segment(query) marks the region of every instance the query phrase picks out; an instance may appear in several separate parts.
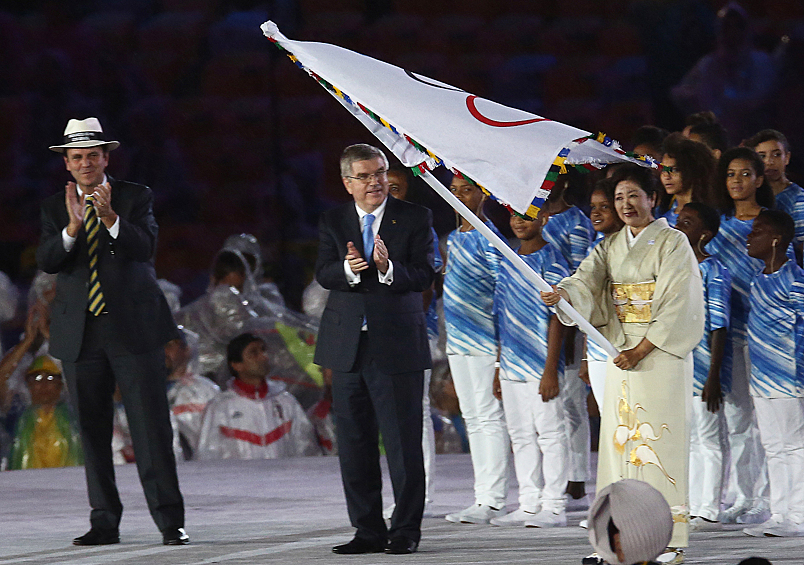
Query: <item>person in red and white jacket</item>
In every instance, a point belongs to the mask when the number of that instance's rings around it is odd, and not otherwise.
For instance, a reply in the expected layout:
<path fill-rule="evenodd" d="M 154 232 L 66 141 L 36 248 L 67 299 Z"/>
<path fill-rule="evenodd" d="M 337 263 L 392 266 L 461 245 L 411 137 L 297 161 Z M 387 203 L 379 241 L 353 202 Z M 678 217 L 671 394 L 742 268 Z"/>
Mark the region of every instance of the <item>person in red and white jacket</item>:
<path fill-rule="evenodd" d="M 263 459 L 315 455 L 322 455 L 313 426 L 298 401 L 286 391 L 284 384 L 269 379 L 270 361 L 267 356 L 265 343 L 257 335 L 246 333 L 234 338 L 227 346 L 227 362 L 234 379 L 230 381 L 228 389 L 210 402 L 205 410 L 198 448 L 198 459 Z"/>

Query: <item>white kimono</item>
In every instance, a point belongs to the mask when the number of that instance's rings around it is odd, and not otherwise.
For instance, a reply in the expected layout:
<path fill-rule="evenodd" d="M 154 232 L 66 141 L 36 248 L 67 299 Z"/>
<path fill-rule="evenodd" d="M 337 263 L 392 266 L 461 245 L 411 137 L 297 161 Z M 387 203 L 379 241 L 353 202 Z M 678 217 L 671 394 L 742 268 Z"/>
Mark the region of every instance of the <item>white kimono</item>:
<path fill-rule="evenodd" d="M 646 337 L 656 348 L 632 370 L 622 371 L 609 358 L 601 420 L 597 491 L 623 478 L 639 479 L 649 483 L 663 494 L 671 507 L 675 524 L 671 547 L 688 546 L 688 482 L 689 422 L 693 374 L 692 351 L 702 338 L 704 327 L 704 305 L 700 271 L 687 237 L 669 226 L 665 219 L 658 219 L 646 227 L 634 240 L 627 226 L 595 247 L 573 276 L 564 279 L 558 286 L 569 294 L 572 306 L 591 323 L 619 350 L 631 349 Z M 559 317 L 565 324 L 569 321 L 559 313 Z"/>

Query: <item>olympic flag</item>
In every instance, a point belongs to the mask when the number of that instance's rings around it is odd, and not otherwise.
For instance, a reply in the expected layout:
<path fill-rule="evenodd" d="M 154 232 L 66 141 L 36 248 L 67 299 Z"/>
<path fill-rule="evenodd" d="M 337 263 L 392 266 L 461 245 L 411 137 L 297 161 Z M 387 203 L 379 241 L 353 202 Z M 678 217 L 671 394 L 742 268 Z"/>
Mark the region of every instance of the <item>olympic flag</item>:
<path fill-rule="evenodd" d="M 261 25 L 264 35 L 286 53 L 294 63 L 322 85 L 363 124 L 406 166 L 412 168 L 486 237 L 541 290 L 551 289 L 521 258 L 481 222 L 429 173 L 440 164 L 473 182 L 496 200 L 521 214 L 535 218 L 557 177 L 567 166 L 602 167 L 609 163 L 629 161 L 646 166 L 656 166 L 651 159 L 624 152 L 616 142 L 601 134 L 595 134 L 478 97 L 461 89 L 334 45 L 290 40 L 282 34 L 272 21 Z M 618 352 L 563 299 L 559 306 L 587 333 L 614 355 Z"/>

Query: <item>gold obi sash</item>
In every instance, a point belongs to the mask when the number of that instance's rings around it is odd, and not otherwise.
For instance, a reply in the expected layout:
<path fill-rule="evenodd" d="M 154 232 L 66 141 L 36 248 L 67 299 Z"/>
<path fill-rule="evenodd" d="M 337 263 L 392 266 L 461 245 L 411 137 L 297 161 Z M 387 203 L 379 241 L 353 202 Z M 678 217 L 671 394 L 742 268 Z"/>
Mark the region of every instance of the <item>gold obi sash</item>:
<path fill-rule="evenodd" d="M 615 309 L 620 322 L 627 323 L 649 323 L 651 320 L 651 306 L 656 284 L 654 280 L 649 282 L 633 283 L 611 283 L 611 293 Z"/>

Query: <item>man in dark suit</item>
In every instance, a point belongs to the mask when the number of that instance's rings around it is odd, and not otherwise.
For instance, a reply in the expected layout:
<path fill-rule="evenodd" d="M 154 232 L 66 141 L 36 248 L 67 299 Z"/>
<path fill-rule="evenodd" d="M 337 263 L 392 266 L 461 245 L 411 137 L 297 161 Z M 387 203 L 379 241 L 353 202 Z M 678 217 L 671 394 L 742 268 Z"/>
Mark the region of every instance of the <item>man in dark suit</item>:
<path fill-rule="evenodd" d="M 371 146 L 361 144 L 347 147 L 340 160 L 342 182 L 355 201 L 323 213 L 319 226 L 319 251 L 315 275 L 320 284 L 331 291 L 321 320 L 315 362 L 332 370 L 332 394 L 342 478 L 351 524 L 358 529 L 352 541 L 332 548 L 336 554 L 382 553 L 405 554 L 417 551 L 424 504 L 424 473 L 422 449 L 422 414 L 423 370 L 432 366 L 420 293 L 430 288 L 435 275 L 430 210 L 388 197 L 387 160 L 383 152 Z M 396 506 L 388 529 L 382 516 L 381 475 L 379 459 L 378 432 L 383 435 Z"/>
<path fill-rule="evenodd" d="M 152 211 L 153 194 L 148 187 L 109 178 L 105 173 L 109 152 L 120 144 L 105 139 L 98 119 L 69 120 L 62 144 L 49 148 L 63 154 L 65 165 L 75 181 L 67 183 L 65 191 L 43 200 L 41 212 L 42 233 L 36 259 L 42 271 L 57 274 L 56 295 L 51 309 L 50 354 L 62 360 L 71 398 L 76 405 L 84 451 L 92 529 L 72 542 L 81 546 L 118 543 L 122 507 L 115 481 L 112 459 L 113 391 L 118 384 L 129 424 L 140 478 L 152 517 L 161 531 L 165 545 L 183 545 L 190 542 L 184 528 L 184 508 L 177 477 L 166 393 L 165 343 L 179 335 L 165 298 L 157 285 L 153 263 L 158 230 Z"/>

